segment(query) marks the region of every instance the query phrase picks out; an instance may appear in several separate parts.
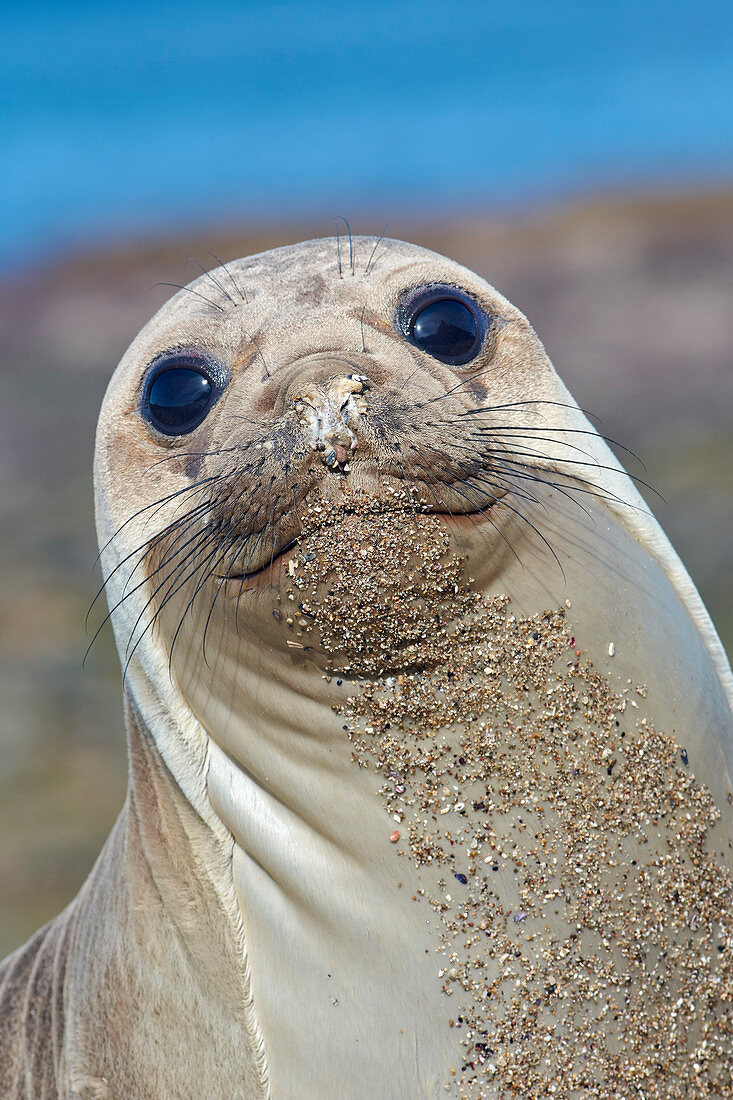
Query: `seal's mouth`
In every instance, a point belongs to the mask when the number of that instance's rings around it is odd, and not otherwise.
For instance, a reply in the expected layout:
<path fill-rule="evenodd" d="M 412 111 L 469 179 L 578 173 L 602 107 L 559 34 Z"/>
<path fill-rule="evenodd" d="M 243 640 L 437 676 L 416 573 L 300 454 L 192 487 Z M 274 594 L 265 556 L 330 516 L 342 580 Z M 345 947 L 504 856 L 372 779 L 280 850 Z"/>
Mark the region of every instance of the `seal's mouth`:
<path fill-rule="evenodd" d="M 225 573 L 212 574 L 218 581 L 235 582 L 240 585 L 254 583 L 264 579 L 268 582 L 283 568 L 293 569 L 297 566 L 300 554 L 306 562 L 309 551 L 305 545 L 308 536 L 343 519 L 351 513 L 347 509 L 338 519 L 329 518 L 319 524 L 311 524 L 296 536 L 288 539 L 279 545 L 275 543 L 268 552 L 264 546 L 259 553 L 249 555 L 246 559 L 235 562 Z M 459 529 L 474 528 L 490 522 L 489 514 L 501 500 L 498 494 L 496 499 L 488 501 L 480 508 L 464 512 L 452 512 L 427 510 L 423 512 L 404 511 L 406 521 L 416 514 L 427 514 Z"/>
<path fill-rule="evenodd" d="M 219 576 L 231 581 L 245 582 L 254 580 L 267 573 L 280 568 L 287 556 L 292 555 L 300 541 L 298 537 L 285 543 L 276 553 L 272 553 L 265 562 L 247 570 L 238 569 L 236 565 L 226 573 Z"/>

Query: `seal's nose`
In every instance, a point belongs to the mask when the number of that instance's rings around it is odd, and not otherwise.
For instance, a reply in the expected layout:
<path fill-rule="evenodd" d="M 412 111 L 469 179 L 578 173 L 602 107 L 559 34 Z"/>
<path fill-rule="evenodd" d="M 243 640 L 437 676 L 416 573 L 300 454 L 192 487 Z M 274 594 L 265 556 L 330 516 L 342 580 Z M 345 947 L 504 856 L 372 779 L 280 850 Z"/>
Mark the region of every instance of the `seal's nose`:
<path fill-rule="evenodd" d="M 358 374 L 349 374 L 333 378 L 319 385 L 312 384 L 296 391 L 291 398 L 298 416 L 309 429 L 313 448 L 327 468 L 334 472 L 349 473 L 348 458 L 357 448 L 357 433 L 358 423 L 366 409 L 366 393 L 369 388 L 366 376 Z"/>

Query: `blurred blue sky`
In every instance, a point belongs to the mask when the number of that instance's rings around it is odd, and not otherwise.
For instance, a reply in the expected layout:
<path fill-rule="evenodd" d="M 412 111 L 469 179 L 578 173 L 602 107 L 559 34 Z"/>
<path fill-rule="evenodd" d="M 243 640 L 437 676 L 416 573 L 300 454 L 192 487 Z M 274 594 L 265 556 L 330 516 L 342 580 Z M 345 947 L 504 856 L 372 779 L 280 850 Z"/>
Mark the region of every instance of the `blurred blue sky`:
<path fill-rule="evenodd" d="M 116 235 L 127 229 L 147 232 L 265 216 L 370 212 L 377 220 L 412 210 L 500 209 L 572 193 L 628 187 L 724 184 L 733 179 L 733 5 L 729 2 L 535 0 L 500 5 L 472 0 L 366 0 L 362 3 L 291 0 L 275 4 L 163 0 L 113 5 L 74 2 L 9 5 L 0 3 L 4 47 L 0 99 L 1 156 L 0 263 L 5 264 L 94 236 Z"/>

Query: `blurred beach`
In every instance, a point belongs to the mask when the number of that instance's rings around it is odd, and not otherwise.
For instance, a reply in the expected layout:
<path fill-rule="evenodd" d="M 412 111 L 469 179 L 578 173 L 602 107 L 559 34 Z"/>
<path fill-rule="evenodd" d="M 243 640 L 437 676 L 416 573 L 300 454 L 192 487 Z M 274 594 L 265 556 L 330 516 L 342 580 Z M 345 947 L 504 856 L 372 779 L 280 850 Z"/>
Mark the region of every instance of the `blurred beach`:
<path fill-rule="evenodd" d="M 97 603 L 87 631 L 83 620 L 99 586 L 90 480 L 95 424 L 107 380 L 136 332 L 173 291 L 156 283 L 189 283 L 205 265 L 335 231 L 334 217 L 346 214 L 355 233 L 386 234 L 437 250 L 479 272 L 528 314 L 564 382 L 605 433 L 639 456 L 620 455 L 628 470 L 658 491 L 641 490 L 691 573 L 729 651 L 733 652 L 733 121 L 730 80 L 733 9 L 725 4 L 530 2 L 499 11 L 481 2 L 374 4 L 222 2 L 209 11 L 190 0 L 109 6 L 48 0 L 35 10 L 4 7 L 0 19 L 6 49 L 0 99 L 0 467 L 0 956 L 71 900 L 96 857 L 125 796 L 126 767 L 119 666 L 108 626 L 101 632 L 82 670 L 83 653 L 105 610 Z"/>

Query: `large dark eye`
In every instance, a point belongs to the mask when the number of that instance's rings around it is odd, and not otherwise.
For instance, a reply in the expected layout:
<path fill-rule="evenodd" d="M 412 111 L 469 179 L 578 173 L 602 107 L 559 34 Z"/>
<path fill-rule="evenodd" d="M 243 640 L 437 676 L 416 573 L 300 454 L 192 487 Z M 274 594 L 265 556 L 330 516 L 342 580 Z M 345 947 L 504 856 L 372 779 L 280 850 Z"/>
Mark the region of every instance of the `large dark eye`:
<path fill-rule="evenodd" d="M 481 348 L 484 331 L 481 315 L 475 303 L 458 291 L 448 287 L 429 287 L 412 295 L 401 311 L 401 326 L 410 342 L 433 357 L 449 365 L 462 365 L 476 357 Z"/>
<path fill-rule="evenodd" d="M 204 360 L 182 358 L 170 358 L 152 371 L 145 387 L 142 406 L 144 415 L 157 430 L 166 435 L 181 435 L 193 431 L 204 419 L 221 390 L 216 378 Z"/>

